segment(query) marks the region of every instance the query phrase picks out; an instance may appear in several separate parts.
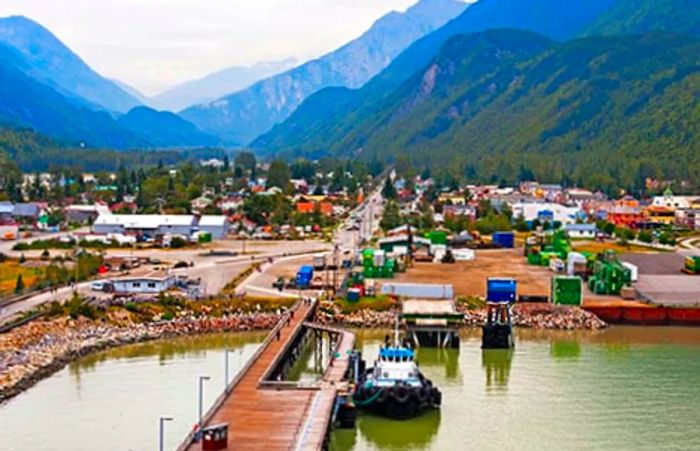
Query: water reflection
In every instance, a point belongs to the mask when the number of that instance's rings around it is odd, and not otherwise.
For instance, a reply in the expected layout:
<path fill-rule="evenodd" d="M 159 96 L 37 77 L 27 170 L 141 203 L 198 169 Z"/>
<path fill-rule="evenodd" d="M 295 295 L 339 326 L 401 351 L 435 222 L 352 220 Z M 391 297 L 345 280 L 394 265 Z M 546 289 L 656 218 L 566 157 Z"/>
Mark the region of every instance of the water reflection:
<path fill-rule="evenodd" d="M 419 348 L 417 351 L 417 360 L 421 369 L 430 371 L 431 375 L 435 375 L 437 371 L 431 371 L 434 369 L 440 369 L 444 368 L 444 378 L 453 381 L 461 379 L 459 364 L 459 349 L 445 348 Z"/>
<path fill-rule="evenodd" d="M 581 354 L 581 344 L 579 341 L 565 340 L 553 340 L 550 345 L 550 353 L 555 359 L 570 360 L 578 360 Z"/>
<path fill-rule="evenodd" d="M 388 419 L 377 415 L 363 414 L 358 417 L 357 425 L 359 432 L 365 440 L 373 445 L 378 449 L 392 450 L 424 449 L 432 443 L 439 429 L 441 417 L 440 410 L 432 410 L 419 417 L 408 421 L 400 421 Z M 337 449 L 351 449 L 354 445 L 354 438 L 353 444 L 345 443 L 339 443 Z"/>
<path fill-rule="evenodd" d="M 506 392 L 514 354 L 514 349 L 490 349 L 482 351 L 482 366 L 484 369 L 486 377 L 486 388 L 487 392 Z"/>

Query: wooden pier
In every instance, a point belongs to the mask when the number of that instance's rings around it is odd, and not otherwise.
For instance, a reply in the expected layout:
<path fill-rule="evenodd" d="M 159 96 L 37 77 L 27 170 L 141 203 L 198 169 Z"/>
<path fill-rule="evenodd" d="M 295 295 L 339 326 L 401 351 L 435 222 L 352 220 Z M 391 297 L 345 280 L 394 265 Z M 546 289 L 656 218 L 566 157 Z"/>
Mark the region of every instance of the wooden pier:
<path fill-rule="evenodd" d="M 228 424 L 228 450 L 322 450 L 331 424 L 337 395 L 347 392 L 347 384 L 344 380 L 350 360 L 350 352 L 354 346 L 355 336 L 351 332 L 312 324 L 317 302 L 306 303 L 300 301 L 292 308 L 293 314 L 285 316 L 270 333 L 258 350 L 204 417 L 203 426 L 223 424 Z M 336 336 L 334 354 L 320 381 L 312 384 L 273 380 L 270 376 L 290 351 L 298 336 L 308 329 L 320 330 Z M 201 443 L 193 443 L 194 434 L 190 434 L 178 451 L 201 451 Z"/>

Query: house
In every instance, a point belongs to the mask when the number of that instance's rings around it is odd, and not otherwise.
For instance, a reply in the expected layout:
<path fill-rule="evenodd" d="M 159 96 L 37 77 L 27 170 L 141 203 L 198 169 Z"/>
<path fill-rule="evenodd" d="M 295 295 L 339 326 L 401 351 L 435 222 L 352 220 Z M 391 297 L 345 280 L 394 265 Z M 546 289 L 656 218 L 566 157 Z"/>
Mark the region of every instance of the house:
<path fill-rule="evenodd" d="M 639 207 L 615 204 L 607 213 L 607 221 L 619 227 L 637 228 L 640 223 L 644 221 L 644 217 L 642 209 Z"/>
<path fill-rule="evenodd" d="M 651 207 L 660 211 L 666 211 L 670 210 L 674 212 L 677 209 L 686 209 L 691 207 L 691 199 L 684 196 L 674 196 L 672 191 L 667 188 L 663 195 L 664 196 L 657 196 L 653 197 Z"/>
<path fill-rule="evenodd" d="M 205 215 L 199 219 L 198 225 L 199 231 L 210 233 L 212 239 L 218 240 L 225 239 L 229 233 L 230 225 L 227 216 Z"/>
<path fill-rule="evenodd" d="M 446 217 L 465 217 L 471 220 L 476 220 L 477 214 L 477 209 L 475 206 L 467 204 L 462 204 L 456 205 L 445 205 L 443 208 L 443 215 Z"/>
<path fill-rule="evenodd" d="M 0 202 L 0 223 L 12 223 L 13 221 L 14 204 L 10 202 Z"/>
<path fill-rule="evenodd" d="M 675 215 L 675 222 L 678 226 L 686 227 L 691 230 L 700 230 L 700 209 L 696 208 L 689 208 L 691 209 L 676 210 Z"/>
<path fill-rule="evenodd" d="M 105 214 L 98 217 L 95 221 L 92 228 L 94 233 L 105 234 L 120 233 L 124 234 L 129 233 L 140 235 L 146 235 L 152 237 L 168 234 L 174 235 L 191 236 L 195 229 L 196 221 L 195 217 L 191 215 L 121 215 Z"/>
<path fill-rule="evenodd" d="M 193 210 L 199 211 L 203 210 L 213 203 L 213 202 L 210 198 L 203 196 L 201 196 L 191 201 L 191 206 Z"/>
<path fill-rule="evenodd" d="M 176 278 L 173 276 L 164 276 L 162 277 L 129 277 L 114 279 L 110 281 L 115 293 L 124 294 L 157 294 L 170 289 L 176 285 Z"/>
<path fill-rule="evenodd" d="M 563 229 L 571 239 L 595 239 L 598 231 L 595 224 L 566 224 Z"/>
<path fill-rule="evenodd" d="M 320 212 L 325 216 L 331 216 L 333 213 L 333 205 L 329 202 L 326 201 L 318 202 L 304 200 L 300 200 L 296 205 L 296 209 L 298 213 L 305 214 L 311 214 L 315 212 L 318 205 L 318 207 Z"/>

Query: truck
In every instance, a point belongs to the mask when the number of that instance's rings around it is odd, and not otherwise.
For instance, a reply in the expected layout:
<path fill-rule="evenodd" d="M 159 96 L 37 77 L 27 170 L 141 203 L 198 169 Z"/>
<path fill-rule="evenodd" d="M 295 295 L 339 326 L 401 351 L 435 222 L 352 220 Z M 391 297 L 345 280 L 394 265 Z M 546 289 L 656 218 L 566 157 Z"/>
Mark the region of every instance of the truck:
<path fill-rule="evenodd" d="M 687 256 L 685 260 L 685 264 L 682 270 L 685 273 L 691 275 L 700 275 L 700 256 Z"/>
<path fill-rule="evenodd" d="M 313 268 L 316 270 L 322 270 L 326 268 L 326 255 L 321 253 L 319 254 L 315 254 L 313 257 Z"/>
<path fill-rule="evenodd" d="M 296 284 L 297 288 L 302 289 L 309 288 L 313 279 L 313 275 L 314 269 L 311 265 L 302 265 L 296 275 Z"/>

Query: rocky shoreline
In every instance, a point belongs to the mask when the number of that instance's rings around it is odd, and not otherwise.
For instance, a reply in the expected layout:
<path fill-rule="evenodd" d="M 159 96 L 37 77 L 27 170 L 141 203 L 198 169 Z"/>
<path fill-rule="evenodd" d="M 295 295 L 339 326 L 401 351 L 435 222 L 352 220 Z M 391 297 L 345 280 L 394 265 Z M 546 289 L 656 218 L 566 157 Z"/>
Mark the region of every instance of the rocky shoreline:
<path fill-rule="evenodd" d="M 595 315 L 578 307 L 560 306 L 555 306 L 551 304 L 521 304 L 514 307 L 512 320 L 515 327 L 533 329 L 568 330 L 598 330 L 606 328 L 607 324 Z M 396 314 L 396 310 L 378 311 L 364 309 L 349 313 L 343 313 L 336 306 L 326 305 L 319 313 L 319 322 L 355 328 L 394 328 Z M 479 327 L 485 325 L 487 313 L 485 308 L 474 309 L 458 308 L 464 315 L 463 327 Z"/>
<path fill-rule="evenodd" d="M 47 321 L 35 321 L 0 336 L 0 403 L 13 397 L 60 370 L 73 361 L 92 353 L 120 346 L 148 341 L 182 336 L 221 332 L 234 332 L 272 329 L 281 317 L 281 313 L 237 313 L 218 318 L 188 316 L 169 321 L 161 321 L 149 323 L 123 323 L 119 324 L 92 321 L 84 318 L 76 319 L 64 318 Z M 576 307 L 561 307 L 548 304 L 517 305 L 513 310 L 513 325 L 521 328 L 567 330 L 599 330 L 607 327 L 606 323 L 590 313 Z M 318 314 L 317 322 L 355 328 L 391 328 L 395 325 L 396 311 L 392 309 L 383 311 L 365 309 L 343 314 L 336 304 L 324 303 Z M 462 327 L 478 327 L 484 324 L 487 310 L 459 308 L 465 316 Z"/>
<path fill-rule="evenodd" d="M 188 335 L 192 335 L 221 332 L 236 332 L 271 329 L 280 319 L 280 315 L 268 313 L 253 313 L 232 315 L 221 318 L 180 318 L 172 321 L 141 324 L 114 325 L 82 319 L 74 320 L 65 318 L 51 321 L 35 321 L 0 336 L 0 404 L 28 389 L 41 380 L 52 375 L 73 361 L 92 353 L 124 345 Z"/>

